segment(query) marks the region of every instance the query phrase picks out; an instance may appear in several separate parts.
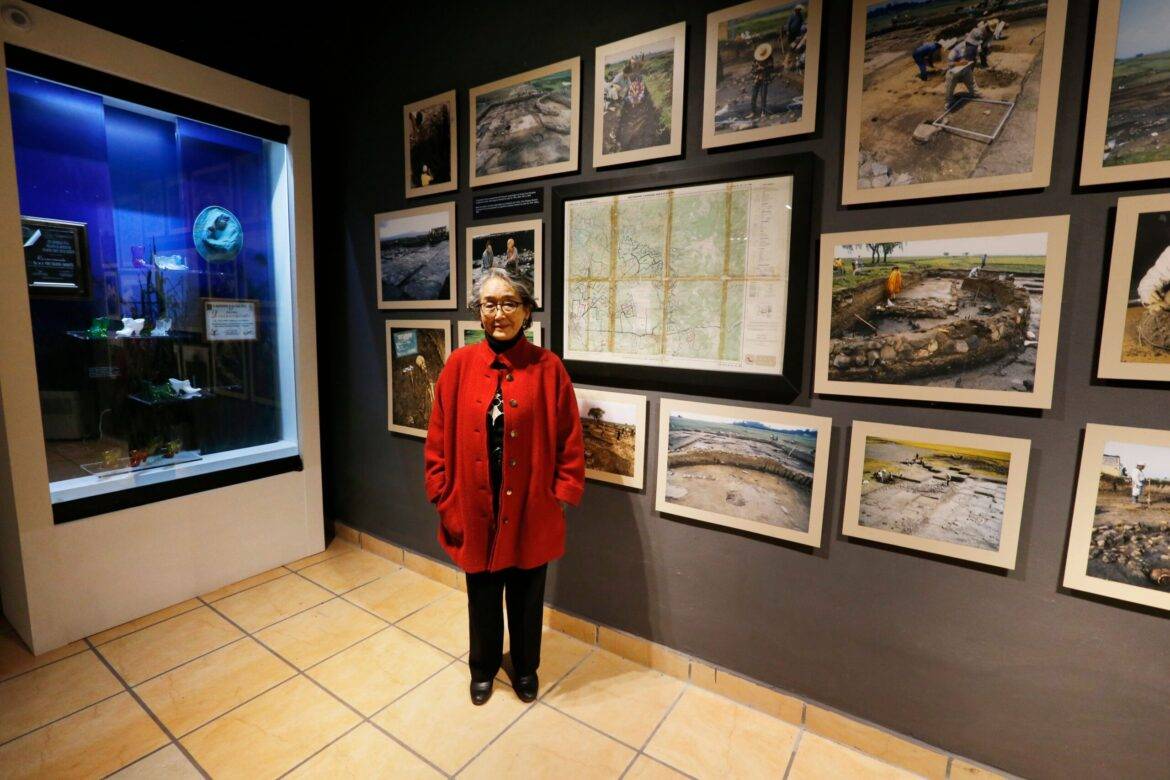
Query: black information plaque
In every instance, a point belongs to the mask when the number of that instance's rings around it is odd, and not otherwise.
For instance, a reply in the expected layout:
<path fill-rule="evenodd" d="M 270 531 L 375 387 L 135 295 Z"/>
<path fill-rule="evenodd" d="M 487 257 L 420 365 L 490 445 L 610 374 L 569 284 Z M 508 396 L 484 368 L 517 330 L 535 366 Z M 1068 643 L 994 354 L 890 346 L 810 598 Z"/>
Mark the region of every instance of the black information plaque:
<path fill-rule="evenodd" d="M 85 223 L 27 217 L 21 216 L 21 227 L 28 284 L 29 288 L 39 293 L 84 296 L 88 296 L 88 250 Z"/>
<path fill-rule="evenodd" d="M 527 190 L 519 190 L 510 192 L 480 196 L 473 198 L 473 219 L 477 220 L 510 215 L 543 211 L 543 188 Z"/>

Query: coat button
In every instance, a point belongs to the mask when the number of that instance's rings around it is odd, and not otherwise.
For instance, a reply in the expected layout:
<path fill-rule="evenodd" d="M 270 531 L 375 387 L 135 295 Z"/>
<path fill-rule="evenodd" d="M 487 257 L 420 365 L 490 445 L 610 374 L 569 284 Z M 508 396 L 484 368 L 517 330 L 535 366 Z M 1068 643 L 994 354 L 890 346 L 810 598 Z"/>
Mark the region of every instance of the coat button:
<path fill-rule="evenodd" d="M 503 519 L 503 523 L 506 524 L 508 524 L 508 519 Z"/>
<path fill-rule="evenodd" d="M 509 464 L 509 465 L 514 467 L 517 465 L 517 461 L 514 459 L 510 459 Z"/>
<path fill-rule="evenodd" d="M 510 438 L 514 438 L 518 435 L 516 430 L 514 429 L 509 432 Z"/>
<path fill-rule="evenodd" d="M 511 496 L 513 493 L 514 492 L 510 489 L 508 489 L 504 492 L 507 496 Z"/>
<path fill-rule="evenodd" d="M 514 408 L 518 406 L 518 403 L 516 399 L 510 399 L 509 404 L 510 406 Z"/>
<path fill-rule="evenodd" d="M 506 381 L 510 381 L 509 382 L 513 381 L 513 375 L 510 373 L 506 375 Z"/>

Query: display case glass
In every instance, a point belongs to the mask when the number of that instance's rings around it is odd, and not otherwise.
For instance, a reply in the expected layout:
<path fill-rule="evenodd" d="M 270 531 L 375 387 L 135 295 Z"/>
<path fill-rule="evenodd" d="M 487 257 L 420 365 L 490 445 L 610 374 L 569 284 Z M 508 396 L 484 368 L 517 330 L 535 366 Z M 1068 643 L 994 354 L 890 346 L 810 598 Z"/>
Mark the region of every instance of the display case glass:
<path fill-rule="evenodd" d="M 234 128 L 228 113 L 209 108 L 214 124 L 172 110 L 184 102 L 138 103 L 122 94 L 21 67 L 10 56 L 7 74 L 30 311 L 51 496 L 58 521 L 117 508 L 120 493 L 138 493 L 126 506 L 207 488 L 208 476 L 234 470 L 255 475 L 259 463 L 299 463 L 295 386 L 291 188 L 286 137 L 266 137 Z M 88 505 L 93 511 L 57 512 L 60 505 Z"/>

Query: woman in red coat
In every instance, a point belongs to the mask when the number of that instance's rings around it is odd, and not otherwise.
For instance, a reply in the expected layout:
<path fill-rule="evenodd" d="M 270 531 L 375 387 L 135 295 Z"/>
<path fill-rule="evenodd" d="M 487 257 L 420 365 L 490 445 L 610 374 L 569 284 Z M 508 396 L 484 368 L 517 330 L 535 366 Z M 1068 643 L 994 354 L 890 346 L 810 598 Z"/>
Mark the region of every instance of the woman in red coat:
<path fill-rule="evenodd" d="M 473 289 L 469 303 L 479 314 L 486 336 L 483 342 L 454 351 L 437 381 L 425 452 L 427 498 L 436 504 L 440 516 L 439 543 L 467 576 L 470 635 L 471 700 L 476 704 L 487 702 L 502 659 L 503 631 L 502 601 L 506 599 L 514 691 L 526 702 L 537 698 L 544 586 L 548 562 L 563 555 L 565 530 L 564 504 L 578 504 L 584 489 L 584 450 L 579 414 L 573 388 L 562 362 L 552 353 L 530 344 L 524 336 L 535 302 L 525 282 L 501 268 L 487 269 Z"/>

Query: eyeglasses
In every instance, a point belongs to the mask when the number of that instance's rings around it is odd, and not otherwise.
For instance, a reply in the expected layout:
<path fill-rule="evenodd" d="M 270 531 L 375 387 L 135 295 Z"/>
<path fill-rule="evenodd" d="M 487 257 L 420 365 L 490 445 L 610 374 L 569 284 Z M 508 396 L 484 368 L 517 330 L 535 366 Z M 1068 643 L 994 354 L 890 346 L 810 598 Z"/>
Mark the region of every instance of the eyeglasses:
<path fill-rule="evenodd" d="M 520 301 L 510 299 L 502 301 L 484 301 L 479 304 L 479 311 L 491 314 L 499 310 L 506 314 L 512 314 L 523 305 Z"/>

